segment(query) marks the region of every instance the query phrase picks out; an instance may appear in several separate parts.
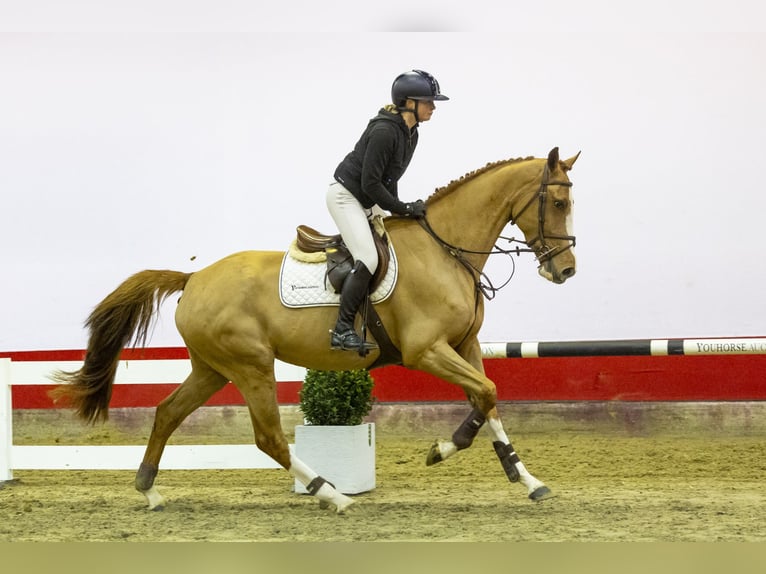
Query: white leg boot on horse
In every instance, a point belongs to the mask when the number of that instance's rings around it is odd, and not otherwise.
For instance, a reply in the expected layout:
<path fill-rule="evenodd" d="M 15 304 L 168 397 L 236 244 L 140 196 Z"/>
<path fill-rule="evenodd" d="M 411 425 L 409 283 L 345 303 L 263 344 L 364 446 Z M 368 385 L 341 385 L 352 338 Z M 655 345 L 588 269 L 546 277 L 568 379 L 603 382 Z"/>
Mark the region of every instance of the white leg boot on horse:
<path fill-rule="evenodd" d="M 255 434 L 255 442 L 259 449 L 270 456 L 305 486 L 309 493 L 319 499 L 321 508 L 327 508 L 331 505 L 335 507 L 337 513 L 342 514 L 354 501 L 337 491 L 332 484 L 320 476 L 289 451 L 287 440 L 281 428 L 279 408 L 276 398 L 276 381 L 270 360 L 265 360 L 260 368 L 250 366 L 240 369 L 232 379 L 244 397 L 249 409 L 251 421 Z M 254 365 L 262 361 L 253 358 Z"/>
<path fill-rule="evenodd" d="M 293 476 L 302 483 L 310 494 L 316 497 L 320 500 L 320 508 L 326 508 L 331 505 L 334 506 L 338 514 L 343 514 L 348 507 L 354 503 L 352 499 L 337 491 L 333 485 L 320 476 L 294 455 L 291 454 L 289 472 Z"/>

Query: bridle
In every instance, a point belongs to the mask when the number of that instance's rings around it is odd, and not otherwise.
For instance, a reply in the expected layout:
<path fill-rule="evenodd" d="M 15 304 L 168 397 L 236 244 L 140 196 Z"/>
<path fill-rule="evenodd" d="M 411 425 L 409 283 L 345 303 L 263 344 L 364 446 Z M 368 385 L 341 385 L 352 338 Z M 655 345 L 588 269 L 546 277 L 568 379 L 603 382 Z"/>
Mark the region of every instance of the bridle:
<path fill-rule="evenodd" d="M 540 186 L 536 195 L 533 195 L 515 217 L 511 215 L 510 224 L 515 225 L 524 212 L 531 206 L 536 198 L 538 202 L 538 235 L 525 242 L 529 249 L 518 249 L 517 252 L 531 252 L 535 253 L 537 261 L 541 265 L 563 252 L 573 248 L 576 244 L 576 236 L 566 235 L 546 235 L 544 230 L 545 222 L 545 212 L 549 186 L 560 186 L 571 187 L 572 183 L 568 181 L 549 181 L 550 171 L 548 163 L 546 163 L 544 169 Z M 559 247 L 553 247 L 547 244 L 546 239 L 566 240 L 569 244 Z M 539 247 L 533 247 L 539 242 Z"/>
<path fill-rule="evenodd" d="M 535 254 L 538 264 L 542 265 L 556 256 L 574 247 L 576 243 L 575 236 L 545 234 L 545 214 L 548 192 L 548 187 L 553 185 L 571 187 L 572 183 L 568 181 L 550 181 L 550 169 L 546 162 L 538 190 L 514 217 L 511 213 L 510 224 L 515 225 L 523 214 L 531 207 L 536 199 L 538 203 L 538 235 L 531 240 L 523 241 L 510 237 L 498 236 L 509 243 L 524 244 L 525 249 L 517 245 L 510 249 L 504 249 L 495 244 L 490 251 L 479 251 L 467 249 L 453 245 L 441 238 L 432 228 L 426 217 L 417 220 L 427 233 L 431 236 L 473 276 L 477 293 L 480 292 L 489 300 L 493 299 L 497 292 L 509 283 L 515 273 L 515 263 L 511 256 L 527 252 Z M 484 271 L 475 267 L 463 254 L 471 254 L 488 255 L 501 254 L 508 255 L 513 263 L 513 268 L 507 280 L 499 287 L 494 287 Z M 567 240 L 567 245 L 559 247 L 554 247 L 547 244 L 547 239 Z"/>

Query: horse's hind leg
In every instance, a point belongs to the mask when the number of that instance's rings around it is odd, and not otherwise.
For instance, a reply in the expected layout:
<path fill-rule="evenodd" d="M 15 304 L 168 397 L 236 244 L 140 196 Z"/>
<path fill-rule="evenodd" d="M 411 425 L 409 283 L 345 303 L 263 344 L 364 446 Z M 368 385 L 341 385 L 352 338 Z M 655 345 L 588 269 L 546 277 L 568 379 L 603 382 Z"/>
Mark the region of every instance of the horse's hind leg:
<path fill-rule="evenodd" d="M 135 488 L 146 497 L 150 509 L 160 509 L 164 504 L 164 500 L 153 485 L 157 474 L 161 457 L 168 439 L 189 414 L 201 406 L 217 391 L 227 383 L 229 380 L 205 365 L 197 364 L 192 357 L 192 372 L 179 387 L 158 405 L 153 426 L 143 458 L 135 479 Z"/>
<path fill-rule="evenodd" d="M 333 505 L 338 513 L 342 513 L 353 503 L 352 499 L 339 492 L 328 482 L 291 453 L 285 436 L 282 430 L 276 394 L 273 367 L 259 369 L 247 368 L 233 379 L 248 405 L 253 426 L 256 444 L 260 450 L 270 456 L 305 486 L 310 494 L 318 498 L 322 507 Z"/>

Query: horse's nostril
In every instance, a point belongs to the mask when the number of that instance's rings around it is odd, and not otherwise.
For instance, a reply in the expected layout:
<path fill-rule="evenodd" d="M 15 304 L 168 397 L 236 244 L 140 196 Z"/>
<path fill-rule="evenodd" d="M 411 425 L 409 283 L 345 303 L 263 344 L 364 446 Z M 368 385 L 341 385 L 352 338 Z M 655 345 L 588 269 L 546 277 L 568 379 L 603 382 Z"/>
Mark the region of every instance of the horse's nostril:
<path fill-rule="evenodd" d="M 561 273 L 562 277 L 568 278 L 572 277 L 575 273 L 575 268 L 573 267 L 568 267 L 564 269 L 563 269 Z"/>

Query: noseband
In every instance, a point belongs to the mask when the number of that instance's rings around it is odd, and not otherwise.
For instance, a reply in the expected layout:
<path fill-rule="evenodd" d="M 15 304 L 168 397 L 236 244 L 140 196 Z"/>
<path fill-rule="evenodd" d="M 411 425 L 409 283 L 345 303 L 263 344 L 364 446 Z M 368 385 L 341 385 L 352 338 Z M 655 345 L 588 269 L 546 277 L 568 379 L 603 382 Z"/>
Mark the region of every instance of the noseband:
<path fill-rule="evenodd" d="M 572 248 L 576 245 L 576 236 L 562 235 L 546 235 L 544 230 L 545 224 L 545 214 L 548 191 L 548 187 L 553 185 L 571 187 L 573 183 L 566 181 L 549 181 L 550 169 L 546 162 L 544 169 L 540 186 L 537 193 L 533 195 L 515 217 L 511 215 L 510 224 L 515 225 L 524 212 L 538 199 L 538 235 L 525 242 L 529 249 L 517 249 L 517 252 L 531 252 L 535 254 L 537 261 L 541 265 L 563 252 Z M 557 247 L 550 246 L 545 239 L 553 239 L 566 240 L 568 245 Z M 534 246 L 539 243 L 538 247 Z"/>

